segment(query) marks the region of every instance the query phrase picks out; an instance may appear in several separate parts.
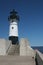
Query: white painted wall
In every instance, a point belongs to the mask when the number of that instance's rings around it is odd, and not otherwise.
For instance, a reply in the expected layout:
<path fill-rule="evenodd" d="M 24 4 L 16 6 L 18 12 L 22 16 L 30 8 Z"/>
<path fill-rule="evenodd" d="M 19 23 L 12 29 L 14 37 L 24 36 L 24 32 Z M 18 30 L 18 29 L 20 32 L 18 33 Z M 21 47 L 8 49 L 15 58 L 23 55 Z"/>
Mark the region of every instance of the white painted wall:
<path fill-rule="evenodd" d="M 18 21 L 16 20 L 13 21 L 15 22 L 10 22 L 10 25 L 9 36 L 18 36 Z M 12 28 L 13 26 L 13 30 Z"/>

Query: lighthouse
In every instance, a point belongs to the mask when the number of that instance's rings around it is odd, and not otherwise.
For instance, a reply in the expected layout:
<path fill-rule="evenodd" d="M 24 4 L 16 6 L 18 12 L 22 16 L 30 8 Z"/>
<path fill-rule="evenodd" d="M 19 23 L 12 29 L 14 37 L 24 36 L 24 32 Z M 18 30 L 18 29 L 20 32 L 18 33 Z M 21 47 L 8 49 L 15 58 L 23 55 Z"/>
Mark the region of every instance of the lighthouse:
<path fill-rule="evenodd" d="M 17 12 L 13 9 L 10 13 L 10 15 L 8 17 L 8 21 L 10 21 L 9 32 L 9 40 L 13 41 L 12 42 L 12 44 L 18 44 L 18 25 L 19 19 L 18 12 Z"/>

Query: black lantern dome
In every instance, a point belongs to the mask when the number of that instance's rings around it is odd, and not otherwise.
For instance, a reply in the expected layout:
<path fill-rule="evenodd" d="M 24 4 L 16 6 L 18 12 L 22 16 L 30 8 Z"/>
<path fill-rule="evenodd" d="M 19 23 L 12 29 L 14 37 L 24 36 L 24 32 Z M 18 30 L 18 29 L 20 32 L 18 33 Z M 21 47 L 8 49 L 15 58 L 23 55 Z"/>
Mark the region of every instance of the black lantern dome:
<path fill-rule="evenodd" d="M 14 19 L 19 20 L 18 12 L 14 11 L 16 10 L 14 9 L 10 12 L 10 16 L 8 16 L 8 20 L 10 21 L 11 19 L 13 22 Z"/>

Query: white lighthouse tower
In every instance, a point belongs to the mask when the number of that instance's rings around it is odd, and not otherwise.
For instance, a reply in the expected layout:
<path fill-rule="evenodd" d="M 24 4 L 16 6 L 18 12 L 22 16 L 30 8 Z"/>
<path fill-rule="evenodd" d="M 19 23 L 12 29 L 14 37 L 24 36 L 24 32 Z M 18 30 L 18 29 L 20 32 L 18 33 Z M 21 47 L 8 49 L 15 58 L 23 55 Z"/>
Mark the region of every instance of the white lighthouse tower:
<path fill-rule="evenodd" d="M 10 20 L 10 25 L 9 36 L 9 40 L 13 41 L 12 42 L 12 44 L 14 44 L 18 43 L 18 25 L 19 17 L 17 12 L 13 9 L 14 10 L 10 12 L 10 16 L 8 18 L 9 22 Z"/>

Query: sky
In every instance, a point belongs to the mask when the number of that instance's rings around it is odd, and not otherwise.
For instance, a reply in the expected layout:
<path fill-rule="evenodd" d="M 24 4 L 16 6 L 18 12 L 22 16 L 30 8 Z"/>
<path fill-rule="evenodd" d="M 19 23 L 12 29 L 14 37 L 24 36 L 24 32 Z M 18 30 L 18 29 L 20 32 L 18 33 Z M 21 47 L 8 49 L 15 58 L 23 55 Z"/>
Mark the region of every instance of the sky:
<path fill-rule="evenodd" d="M 8 39 L 9 35 L 9 28 L 10 22 L 8 20 L 9 12 L 13 9 L 14 9 L 18 12 L 20 19 L 18 29 L 19 27 L 19 41 L 21 37 L 22 38 L 25 38 L 29 40 L 31 46 L 43 46 L 43 0 L 0 0 L 0 38 L 3 38 Z"/>

